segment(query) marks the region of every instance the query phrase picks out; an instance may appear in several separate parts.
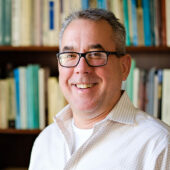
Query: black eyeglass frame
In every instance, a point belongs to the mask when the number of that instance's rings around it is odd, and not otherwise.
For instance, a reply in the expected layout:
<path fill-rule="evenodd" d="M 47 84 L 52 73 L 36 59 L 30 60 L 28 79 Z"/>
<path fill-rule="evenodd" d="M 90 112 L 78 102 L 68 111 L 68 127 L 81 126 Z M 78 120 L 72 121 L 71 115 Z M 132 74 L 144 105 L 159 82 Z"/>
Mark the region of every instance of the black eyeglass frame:
<path fill-rule="evenodd" d="M 108 61 L 108 56 L 111 55 L 115 55 L 119 57 L 125 55 L 117 52 L 118 51 L 112 51 L 114 52 L 110 51 L 90 51 L 83 53 L 73 52 L 67 51 L 65 52 L 57 53 L 56 56 L 59 61 L 59 64 L 63 67 L 70 68 L 75 67 L 79 64 L 81 57 L 84 57 L 86 62 L 88 65 L 88 66 L 93 67 L 100 67 L 106 65 Z M 86 60 L 86 55 L 90 53 L 92 53 L 93 52 L 102 52 L 106 54 L 107 58 L 105 64 L 95 66 L 88 63 L 87 58 Z M 65 66 L 61 64 L 60 59 L 60 55 L 65 53 L 72 53 L 80 55 L 79 56 L 79 60 L 76 62 L 78 63 L 73 66 Z"/>

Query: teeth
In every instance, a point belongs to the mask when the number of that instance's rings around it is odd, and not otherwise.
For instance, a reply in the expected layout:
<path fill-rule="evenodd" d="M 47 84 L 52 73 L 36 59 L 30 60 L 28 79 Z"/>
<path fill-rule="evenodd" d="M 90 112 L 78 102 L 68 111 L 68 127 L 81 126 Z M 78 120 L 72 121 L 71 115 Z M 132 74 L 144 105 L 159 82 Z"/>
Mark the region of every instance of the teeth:
<path fill-rule="evenodd" d="M 79 88 L 86 89 L 84 88 L 89 88 L 93 86 L 93 84 L 77 84 L 76 86 Z"/>

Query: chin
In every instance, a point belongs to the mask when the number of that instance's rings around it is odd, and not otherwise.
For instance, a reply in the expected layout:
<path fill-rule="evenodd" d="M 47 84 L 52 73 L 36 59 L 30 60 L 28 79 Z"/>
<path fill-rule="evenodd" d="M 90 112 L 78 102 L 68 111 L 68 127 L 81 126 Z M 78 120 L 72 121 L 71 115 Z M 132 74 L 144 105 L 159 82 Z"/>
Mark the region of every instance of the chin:
<path fill-rule="evenodd" d="M 90 113 L 93 113 L 97 108 L 96 104 L 88 104 L 86 103 L 82 104 L 76 103 L 78 104 L 74 107 L 72 108 L 76 108 L 74 109 L 78 112 Z"/>

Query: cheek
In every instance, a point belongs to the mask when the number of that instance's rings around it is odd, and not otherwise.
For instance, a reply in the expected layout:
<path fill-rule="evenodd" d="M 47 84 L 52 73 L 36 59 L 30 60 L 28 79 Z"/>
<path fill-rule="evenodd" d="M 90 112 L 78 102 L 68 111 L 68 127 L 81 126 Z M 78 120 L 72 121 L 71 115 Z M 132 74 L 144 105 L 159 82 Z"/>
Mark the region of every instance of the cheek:
<path fill-rule="evenodd" d="M 59 83 L 61 88 L 63 92 L 67 89 L 64 88 L 67 88 L 68 84 L 68 81 L 71 73 L 70 72 L 67 68 L 59 67 Z"/>
<path fill-rule="evenodd" d="M 121 70 L 119 66 L 117 65 L 113 65 L 112 63 L 112 66 L 108 68 L 105 72 L 101 74 L 103 78 L 104 86 L 105 84 L 106 88 L 111 89 L 119 89 L 120 85 L 121 87 L 122 75 Z"/>

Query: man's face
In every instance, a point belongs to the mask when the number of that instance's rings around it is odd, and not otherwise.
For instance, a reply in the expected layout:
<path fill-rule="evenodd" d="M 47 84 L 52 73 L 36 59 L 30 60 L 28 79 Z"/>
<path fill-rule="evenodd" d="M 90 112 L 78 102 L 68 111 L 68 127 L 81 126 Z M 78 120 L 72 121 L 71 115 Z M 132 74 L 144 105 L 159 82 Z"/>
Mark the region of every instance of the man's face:
<path fill-rule="evenodd" d="M 105 66 L 99 67 L 89 67 L 84 58 L 81 58 L 79 63 L 76 67 L 70 68 L 66 68 L 59 66 L 59 82 L 63 92 L 66 98 L 70 104 L 74 114 L 74 112 L 79 114 L 84 113 L 89 114 L 89 116 L 97 115 L 108 111 L 114 106 L 120 97 L 121 90 L 121 84 L 122 80 L 125 80 L 129 71 L 130 63 L 130 57 L 126 56 L 118 58 L 114 55 L 110 55 L 108 58 L 108 62 Z M 113 32 L 111 27 L 106 21 L 102 20 L 95 22 L 85 19 L 76 19 L 71 22 L 66 29 L 63 36 L 61 44 L 61 52 L 66 51 L 70 51 L 82 53 L 89 51 L 115 51 L 115 46 Z"/>

